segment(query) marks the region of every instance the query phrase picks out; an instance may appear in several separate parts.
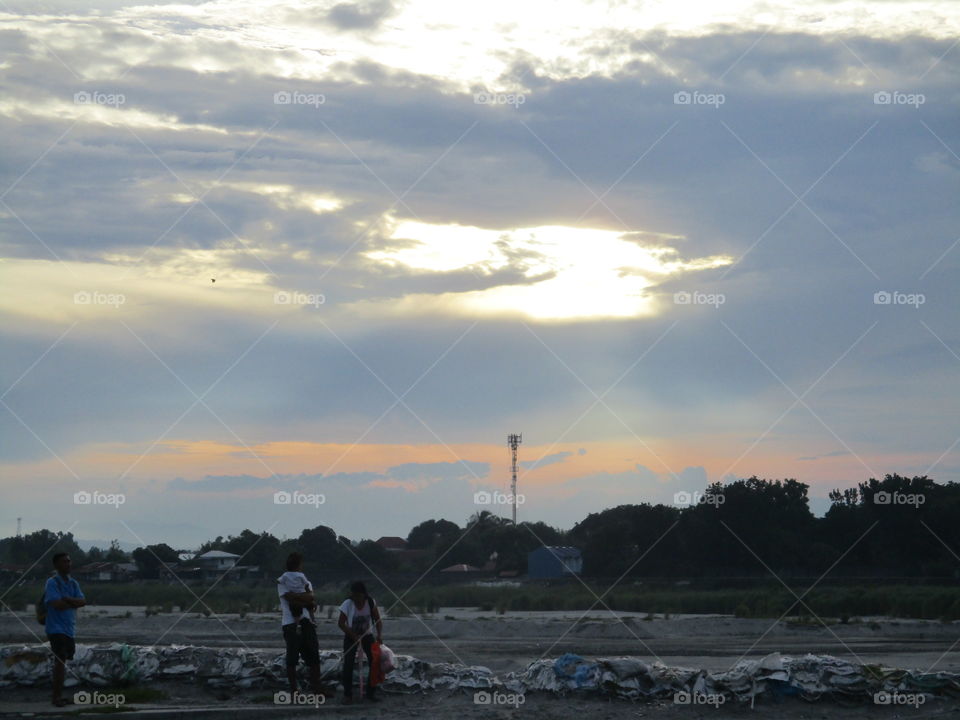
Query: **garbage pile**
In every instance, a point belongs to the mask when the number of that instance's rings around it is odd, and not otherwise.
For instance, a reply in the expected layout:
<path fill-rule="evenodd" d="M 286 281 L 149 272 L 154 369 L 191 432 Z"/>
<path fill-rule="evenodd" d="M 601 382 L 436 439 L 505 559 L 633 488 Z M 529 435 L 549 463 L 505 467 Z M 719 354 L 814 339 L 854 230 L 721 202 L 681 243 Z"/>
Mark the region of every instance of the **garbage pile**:
<path fill-rule="evenodd" d="M 246 688 L 286 684 L 285 655 L 274 651 L 173 645 L 169 646 L 137 646 L 115 643 L 108 645 L 77 645 L 75 657 L 69 664 L 66 682 L 67 687 L 83 684 L 102 687 L 136 682 L 171 681 L 196 682 L 214 687 Z M 495 688 L 499 683 L 489 668 L 445 663 L 428 663 L 409 656 L 396 655 L 396 668 L 388 675 L 383 687 L 389 691 L 415 691 Z M 49 682 L 51 671 L 51 654 L 45 645 L 7 646 L 0 648 L 0 688 L 15 686 L 31 686 Z M 342 653 L 338 651 L 321 651 L 320 656 L 321 681 L 336 682 L 340 678 Z"/>
<path fill-rule="evenodd" d="M 577 691 L 631 699 L 668 699 L 687 704 L 722 704 L 728 701 L 752 702 L 758 696 L 778 697 L 797 696 L 809 700 L 824 698 L 873 698 L 878 704 L 899 704 L 904 697 L 937 696 L 960 697 L 960 675 L 943 672 L 919 672 L 853 663 L 827 655 L 807 655 L 796 659 L 774 653 L 761 659 L 743 660 L 728 671 L 710 674 L 704 670 L 667 666 L 659 662 L 648 663 L 634 657 L 604 658 L 589 660 L 570 654 L 534 662 L 523 671 L 506 675 L 503 684 L 507 690 L 517 693 L 541 691 L 563 694 Z"/>
<path fill-rule="evenodd" d="M 647 662 L 635 657 L 600 658 L 589 660 L 573 654 L 533 662 L 523 671 L 507 673 L 500 679 L 486 667 L 427 662 L 408 656 L 396 655 L 396 669 L 389 673 L 383 686 L 387 692 L 419 692 L 439 690 L 502 691 L 523 695 L 529 692 L 610 696 L 627 699 L 668 699 L 678 703 L 719 705 L 728 702 L 752 702 L 758 697 L 798 696 L 807 699 L 873 698 L 875 702 L 896 704 L 899 698 L 960 697 L 960 674 L 919 672 L 853 663 L 823 654 L 793 658 L 774 653 L 761 659 L 744 660 L 728 671 L 710 674 L 706 671 Z M 117 643 L 97 646 L 78 645 L 67 676 L 67 685 L 115 686 L 130 683 L 165 681 L 197 683 L 215 687 L 247 688 L 286 685 L 284 654 L 275 651 L 187 646 L 134 646 Z M 51 658 L 46 645 L 0 647 L 0 688 L 49 683 Z M 339 679 L 341 652 L 324 650 L 321 654 L 321 679 L 333 684 Z"/>
<path fill-rule="evenodd" d="M 86 684 L 103 686 L 144 681 L 167 680 L 201 681 L 214 686 L 252 687 L 264 681 L 281 679 L 284 674 L 283 666 L 274 667 L 276 654 L 232 648 L 222 649 L 188 646 L 133 646 L 117 643 L 102 646 L 77 645 L 74 659 L 68 665 L 66 685 Z M 5 647 L 0 650 L 0 688 L 16 685 L 29 686 L 47 682 L 50 676 L 51 656 L 46 646 L 39 645 L 26 647 Z M 339 657 L 332 661 L 335 667 Z"/>

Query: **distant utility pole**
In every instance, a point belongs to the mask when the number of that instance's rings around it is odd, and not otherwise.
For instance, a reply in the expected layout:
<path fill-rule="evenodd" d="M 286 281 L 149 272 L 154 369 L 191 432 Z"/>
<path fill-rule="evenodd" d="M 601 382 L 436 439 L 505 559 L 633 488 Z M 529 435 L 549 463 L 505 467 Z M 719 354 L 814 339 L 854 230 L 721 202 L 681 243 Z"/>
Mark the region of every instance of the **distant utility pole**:
<path fill-rule="evenodd" d="M 21 537 L 22 533 L 22 518 L 18 516 L 17 521 L 17 534 L 16 532 L 17 537 Z"/>
<path fill-rule="evenodd" d="M 512 520 L 514 525 L 516 525 L 517 519 L 517 502 L 518 458 L 518 447 L 522 442 L 522 433 L 520 434 L 508 434 L 508 446 L 511 451 L 511 475 L 512 479 L 511 486 L 511 492 L 513 501 Z"/>

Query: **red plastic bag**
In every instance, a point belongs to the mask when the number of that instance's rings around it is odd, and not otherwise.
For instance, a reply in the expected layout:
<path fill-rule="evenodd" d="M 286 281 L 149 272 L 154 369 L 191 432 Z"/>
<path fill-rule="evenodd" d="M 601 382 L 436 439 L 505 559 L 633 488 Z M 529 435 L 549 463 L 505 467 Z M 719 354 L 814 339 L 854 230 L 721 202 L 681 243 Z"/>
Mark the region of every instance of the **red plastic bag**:
<path fill-rule="evenodd" d="M 381 661 L 381 645 L 377 642 L 373 642 L 371 646 L 371 658 L 370 679 L 369 683 L 371 688 L 375 687 L 383 682 L 385 675 L 382 668 Z"/>

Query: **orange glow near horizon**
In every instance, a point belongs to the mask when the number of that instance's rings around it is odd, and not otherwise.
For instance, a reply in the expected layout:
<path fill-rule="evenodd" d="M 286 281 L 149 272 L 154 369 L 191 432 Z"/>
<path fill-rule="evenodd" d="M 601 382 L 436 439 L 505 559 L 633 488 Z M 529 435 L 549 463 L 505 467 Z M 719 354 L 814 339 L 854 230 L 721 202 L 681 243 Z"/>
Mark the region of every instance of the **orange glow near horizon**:
<path fill-rule="evenodd" d="M 462 476 L 476 486 L 505 487 L 509 480 L 509 457 L 505 446 L 475 443 L 444 445 L 310 443 L 301 441 L 275 441 L 252 446 L 205 441 L 169 440 L 158 445 L 141 457 L 146 447 L 114 443 L 91 446 L 63 458 L 66 465 L 81 478 L 100 478 L 109 483 L 121 480 L 138 485 L 164 484 L 178 477 L 192 482 L 207 476 L 247 475 L 264 478 L 272 475 L 326 475 L 367 472 L 384 475 L 389 468 L 408 463 L 455 463 L 459 460 L 490 463 L 489 475 L 476 480 L 465 467 Z M 569 443 L 521 446 L 521 462 L 532 462 L 551 454 L 570 452 L 562 461 L 520 471 L 521 490 L 543 492 L 560 500 L 573 492 L 570 482 L 595 475 L 614 475 L 634 472 L 639 464 L 654 472 L 658 484 L 670 484 L 670 475 L 691 467 L 704 467 L 710 483 L 721 479 L 725 472 L 736 477 L 794 478 L 811 486 L 811 496 L 822 496 L 833 487 L 852 487 L 872 474 L 854 455 L 827 457 L 814 461 L 799 460 L 796 454 L 775 453 L 759 447 L 737 463 L 742 448 L 727 438 L 714 438 L 709 442 L 699 442 L 696 453 L 677 441 L 649 443 L 656 455 L 637 441 Z M 0 469 L 9 482 L 26 483 L 41 488 L 50 482 L 61 483 L 72 476 L 68 469 L 54 458 L 44 461 L 3 464 Z M 925 457 L 871 455 L 868 461 L 879 477 L 888 472 L 908 473 L 903 468 L 924 466 Z M 414 493 L 431 483 L 408 482 L 387 477 L 370 481 L 369 486 L 404 487 Z M 641 495 L 655 489 L 648 484 L 634 487 L 625 482 L 624 491 L 638 490 L 637 502 L 645 501 Z M 220 494 L 246 494 L 238 490 Z"/>

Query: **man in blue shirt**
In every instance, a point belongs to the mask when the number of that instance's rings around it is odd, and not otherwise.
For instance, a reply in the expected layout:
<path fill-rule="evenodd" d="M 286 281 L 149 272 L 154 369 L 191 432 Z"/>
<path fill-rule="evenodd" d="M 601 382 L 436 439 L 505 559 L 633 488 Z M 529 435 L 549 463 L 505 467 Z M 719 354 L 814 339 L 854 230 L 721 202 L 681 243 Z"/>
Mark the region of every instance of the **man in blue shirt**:
<path fill-rule="evenodd" d="M 71 703 L 61 695 L 65 677 L 65 662 L 74 658 L 75 649 L 75 621 L 76 609 L 85 606 L 85 599 L 77 581 L 70 576 L 71 558 L 67 553 L 60 552 L 53 555 L 53 563 L 56 573 L 47 580 L 44 593 L 44 603 L 46 610 L 45 626 L 54 659 L 52 679 L 53 689 L 52 701 L 54 705 L 60 707 Z"/>

